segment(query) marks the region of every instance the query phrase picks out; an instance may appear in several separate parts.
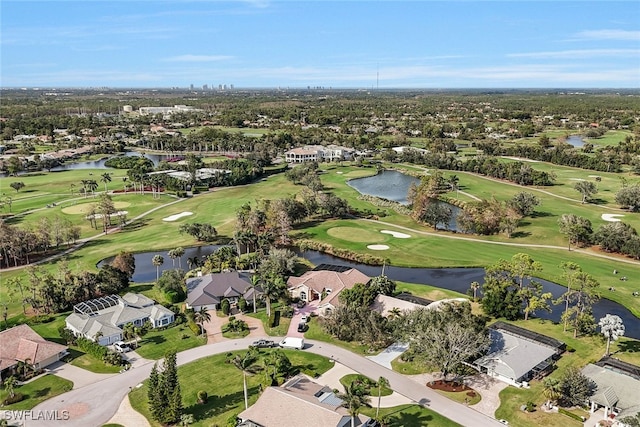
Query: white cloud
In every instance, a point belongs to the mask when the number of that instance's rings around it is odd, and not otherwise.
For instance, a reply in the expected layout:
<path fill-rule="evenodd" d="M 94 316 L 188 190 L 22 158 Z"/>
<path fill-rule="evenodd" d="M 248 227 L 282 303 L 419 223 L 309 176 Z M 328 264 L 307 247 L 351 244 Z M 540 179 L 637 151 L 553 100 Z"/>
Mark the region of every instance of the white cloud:
<path fill-rule="evenodd" d="M 579 40 L 629 40 L 633 41 L 636 40 L 640 40 L 640 31 L 635 31 L 612 29 L 605 29 L 603 30 L 588 30 L 579 32 L 575 34 L 575 38 Z"/>
<path fill-rule="evenodd" d="M 581 50 L 550 51 L 542 52 L 516 53 L 506 55 L 507 57 L 538 58 L 553 58 L 572 59 L 585 58 L 619 56 L 637 57 L 640 56 L 640 49 L 585 49 Z"/>
<path fill-rule="evenodd" d="M 164 61 L 171 62 L 206 62 L 223 61 L 228 60 L 234 58 L 232 56 L 220 55 L 199 55 L 185 54 L 187 55 L 182 55 L 171 57 L 164 59 Z"/>

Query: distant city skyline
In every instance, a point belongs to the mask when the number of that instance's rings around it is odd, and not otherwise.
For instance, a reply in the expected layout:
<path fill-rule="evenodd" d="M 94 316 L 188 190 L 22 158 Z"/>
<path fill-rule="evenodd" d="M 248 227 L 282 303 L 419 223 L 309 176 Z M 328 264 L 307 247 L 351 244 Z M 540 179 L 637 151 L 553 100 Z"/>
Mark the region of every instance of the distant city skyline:
<path fill-rule="evenodd" d="M 92 1 L 50 1 L 10 0 L 2 1 L 0 87 L 30 87 L 189 88 L 210 90 L 251 88 L 416 89 L 460 88 L 640 88 L 640 4 L 636 1 L 383 1 L 273 1 L 263 0 L 241 1 Z"/>

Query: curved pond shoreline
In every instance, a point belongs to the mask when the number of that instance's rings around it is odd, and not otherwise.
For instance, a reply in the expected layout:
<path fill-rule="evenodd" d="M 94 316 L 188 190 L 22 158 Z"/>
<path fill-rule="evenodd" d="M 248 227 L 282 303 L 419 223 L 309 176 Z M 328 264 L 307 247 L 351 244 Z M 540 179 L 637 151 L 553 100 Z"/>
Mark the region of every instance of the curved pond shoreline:
<path fill-rule="evenodd" d="M 384 272 L 391 280 L 411 283 L 428 285 L 465 294 L 469 288 L 471 283 L 475 281 L 483 284 L 485 272 L 483 267 L 472 267 L 434 268 L 385 266 Z M 160 272 L 179 267 L 179 261 L 170 259 L 166 250 L 135 253 L 136 267 L 132 280 L 137 283 L 152 282 L 156 280 L 156 268 L 151 261 L 154 255 L 163 255 L 164 263 L 160 268 Z M 603 298 L 593 306 L 593 314 L 596 321 L 607 314 L 612 314 L 620 316 L 626 328 L 625 336 L 640 340 L 640 319 L 634 316 L 627 308 L 616 302 Z M 353 267 L 371 277 L 377 276 L 382 273 L 382 266 L 372 266 L 347 260 L 312 250 L 306 250 L 303 257 L 314 265 L 329 264 Z M 182 258 L 182 268 L 187 269 L 186 259 L 194 257 L 204 258 L 222 245 L 210 245 L 185 248 L 185 254 Z M 566 288 L 556 283 L 541 279 L 536 279 L 542 284 L 545 292 L 551 292 L 554 299 L 560 297 Z M 559 306 L 552 306 L 552 312 L 541 311 L 530 317 L 535 317 L 559 322 L 563 309 Z M 98 266 L 105 262 L 109 262 L 113 257 L 99 261 Z"/>

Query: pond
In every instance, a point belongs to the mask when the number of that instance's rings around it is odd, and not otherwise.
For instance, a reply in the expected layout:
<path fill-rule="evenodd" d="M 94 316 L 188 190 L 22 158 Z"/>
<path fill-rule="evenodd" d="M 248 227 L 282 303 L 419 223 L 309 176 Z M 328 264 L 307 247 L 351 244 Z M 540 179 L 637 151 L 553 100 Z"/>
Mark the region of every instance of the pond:
<path fill-rule="evenodd" d="M 567 137 L 566 142 L 567 143 L 575 147 L 583 147 L 585 143 L 581 135 L 571 135 Z"/>
<path fill-rule="evenodd" d="M 369 195 L 397 202 L 405 205 L 409 204 L 407 197 L 411 184 L 420 184 L 420 179 L 402 173 L 397 171 L 389 170 L 383 170 L 374 176 L 349 180 L 347 184 L 362 194 Z"/>
<path fill-rule="evenodd" d="M 384 273 L 392 280 L 412 283 L 429 285 L 466 294 L 472 282 L 484 283 L 484 268 L 421 268 L 386 266 Z M 601 318 L 608 314 L 618 315 L 622 320 L 626 329 L 625 336 L 640 340 L 640 320 L 627 309 L 618 303 L 603 298 L 593 306 L 593 314 L 596 320 Z M 160 272 L 173 268 L 173 262 L 166 251 L 153 251 L 134 254 L 136 268 L 133 277 L 132 282 L 152 282 L 156 280 L 156 268 L 152 263 L 152 257 L 159 254 L 164 257 L 164 263 L 160 268 Z M 382 266 L 371 266 L 346 260 L 315 251 L 305 251 L 302 255 L 314 265 L 329 264 L 354 267 L 370 277 L 379 276 L 382 272 Z M 185 248 L 185 254 L 182 258 L 183 269 L 187 269 L 187 258 L 198 257 L 202 260 L 219 248 L 219 244 L 199 247 Z M 551 292 L 554 300 L 559 297 L 565 292 L 565 287 L 545 280 L 537 279 L 543 286 L 545 292 Z M 559 322 L 563 310 L 562 306 L 552 306 L 552 312 L 539 311 L 534 317 Z M 98 266 L 111 261 L 112 257 L 101 261 Z M 176 258 L 175 269 L 179 265 Z"/>
<path fill-rule="evenodd" d="M 111 169 L 104 165 L 108 159 L 116 156 L 109 156 L 102 159 L 89 161 L 69 162 L 55 167 L 50 170 L 54 171 L 76 170 L 85 169 Z M 124 155 L 128 157 L 144 157 L 150 159 L 154 163 L 154 167 L 158 165 L 160 161 L 176 156 L 141 153 L 133 151 L 127 151 Z"/>
<path fill-rule="evenodd" d="M 420 184 L 420 179 L 392 170 L 384 170 L 373 176 L 348 180 L 347 184 L 362 194 L 381 198 L 393 201 L 405 205 L 409 205 L 408 196 L 409 190 L 412 184 Z M 460 208 L 444 202 L 438 202 L 449 207 L 452 213 L 451 219 L 447 225 L 440 224 L 436 227 L 439 229 L 453 231 L 460 231 L 457 225 L 457 217 L 460 212 Z"/>
<path fill-rule="evenodd" d="M 152 282 L 156 280 L 156 266 L 152 265 L 152 260 L 155 255 L 161 255 L 164 259 L 164 263 L 158 268 L 160 276 L 164 270 L 169 270 L 175 268 L 179 268 L 180 262 L 184 271 L 189 270 L 187 259 L 197 257 L 201 262 L 218 249 L 221 245 L 209 245 L 204 246 L 185 248 L 185 254 L 180 259 L 175 259 L 175 267 L 174 262 L 169 256 L 168 251 L 158 251 L 138 253 L 134 254 L 135 264 L 135 270 L 131 281 L 139 283 Z M 106 263 L 110 263 L 114 257 L 110 257 L 100 261 L 97 265 L 99 267 Z"/>

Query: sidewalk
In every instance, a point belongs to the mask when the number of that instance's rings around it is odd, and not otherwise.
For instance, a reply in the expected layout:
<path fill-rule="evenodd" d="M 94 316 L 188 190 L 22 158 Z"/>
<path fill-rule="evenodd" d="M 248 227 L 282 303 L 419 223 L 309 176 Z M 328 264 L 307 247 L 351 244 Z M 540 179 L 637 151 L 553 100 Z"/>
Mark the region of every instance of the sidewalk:
<path fill-rule="evenodd" d="M 319 377 L 312 380 L 319 384 L 327 386 L 340 392 L 344 392 L 344 387 L 339 380 L 346 375 L 358 373 L 341 364 L 336 362 L 334 367 Z M 380 400 L 380 407 L 393 407 L 405 404 L 415 403 L 409 399 L 402 395 L 394 391 L 390 396 L 382 396 Z M 377 390 L 372 389 L 371 402 L 372 406 L 377 406 Z M 373 380 L 377 380 L 377 378 L 372 378 Z"/>

